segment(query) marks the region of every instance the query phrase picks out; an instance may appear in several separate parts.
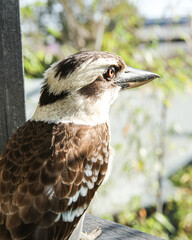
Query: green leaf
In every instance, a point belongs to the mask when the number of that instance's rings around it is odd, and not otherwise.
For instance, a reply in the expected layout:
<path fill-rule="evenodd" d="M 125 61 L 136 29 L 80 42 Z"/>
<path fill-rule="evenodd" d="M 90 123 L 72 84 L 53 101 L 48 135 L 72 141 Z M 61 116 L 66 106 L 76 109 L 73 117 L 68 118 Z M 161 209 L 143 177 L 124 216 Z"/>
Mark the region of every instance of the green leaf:
<path fill-rule="evenodd" d="M 48 33 L 49 33 L 58 39 L 61 39 L 62 35 L 61 32 L 56 29 L 52 27 L 53 28 L 47 27 L 47 29 Z"/>

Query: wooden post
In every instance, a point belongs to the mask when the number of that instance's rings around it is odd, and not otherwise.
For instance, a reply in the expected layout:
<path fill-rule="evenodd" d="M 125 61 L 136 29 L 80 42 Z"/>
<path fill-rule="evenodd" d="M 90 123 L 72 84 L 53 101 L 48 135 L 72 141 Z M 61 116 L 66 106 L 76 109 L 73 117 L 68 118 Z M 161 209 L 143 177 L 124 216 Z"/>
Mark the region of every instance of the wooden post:
<path fill-rule="evenodd" d="M 25 120 L 24 95 L 24 88 L 22 56 L 21 32 L 20 29 L 20 21 L 19 0 L 0 0 L 0 154 L 8 141 L 8 140 L 19 126 L 23 124 Z"/>

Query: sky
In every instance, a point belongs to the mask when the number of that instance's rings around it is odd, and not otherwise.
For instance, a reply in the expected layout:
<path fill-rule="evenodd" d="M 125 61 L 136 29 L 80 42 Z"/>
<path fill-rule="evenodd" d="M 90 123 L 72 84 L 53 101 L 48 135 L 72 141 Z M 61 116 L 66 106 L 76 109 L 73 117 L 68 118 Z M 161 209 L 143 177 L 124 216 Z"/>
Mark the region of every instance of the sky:
<path fill-rule="evenodd" d="M 192 0 L 129 0 L 131 1 L 136 5 L 141 15 L 147 18 L 154 18 L 171 17 L 175 17 L 192 15 Z M 20 0 L 20 5 L 23 6 L 35 1 L 36 0 Z"/>
<path fill-rule="evenodd" d="M 137 7 L 139 11 L 144 17 L 149 18 L 154 18 L 171 17 L 175 17 L 192 16 L 192 0 L 132 0 L 132 1 Z"/>

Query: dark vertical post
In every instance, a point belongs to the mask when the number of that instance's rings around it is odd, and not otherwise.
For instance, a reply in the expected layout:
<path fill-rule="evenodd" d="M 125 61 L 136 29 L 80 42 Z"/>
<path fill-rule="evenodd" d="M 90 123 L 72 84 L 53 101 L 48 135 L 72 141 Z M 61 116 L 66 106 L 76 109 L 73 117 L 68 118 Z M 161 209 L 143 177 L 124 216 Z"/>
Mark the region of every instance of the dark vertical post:
<path fill-rule="evenodd" d="M 23 66 L 22 63 L 22 49 L 21 38 L 20 21 L 19 0 L 0 0 L 0 153 L 6 144 L 8 140 L 17 128 L 22 125 L 25 120 L 24 95 Z"/>

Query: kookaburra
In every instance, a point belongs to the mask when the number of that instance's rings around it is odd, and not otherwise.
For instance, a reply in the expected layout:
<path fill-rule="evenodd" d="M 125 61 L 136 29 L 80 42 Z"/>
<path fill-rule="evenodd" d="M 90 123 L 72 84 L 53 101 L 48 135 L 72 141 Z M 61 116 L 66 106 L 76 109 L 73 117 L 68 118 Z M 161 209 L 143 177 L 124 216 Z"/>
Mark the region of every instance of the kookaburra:
<path fill-rule="evenodd" d="M 102 183 L 108 171 L 110 163 L 110 142 L 109 119 L 109 110 L 111 105 L 117 97 L 119 91 L 139 86 L 149 82 L 160 76 L 156 74 L 127 67 L 122 58 L 113 53 L 94 51 L 84 51 L 70 56 L 52 65 L 45 73 L 44 80 L 38 105 L 32 118 L 19 128 L 9 140 L 0 157 L 0 240 L 20 239 L 31 240 L 76 240 L 81 239 L 82 224 L 85 213 L 98 188 Z"/>

